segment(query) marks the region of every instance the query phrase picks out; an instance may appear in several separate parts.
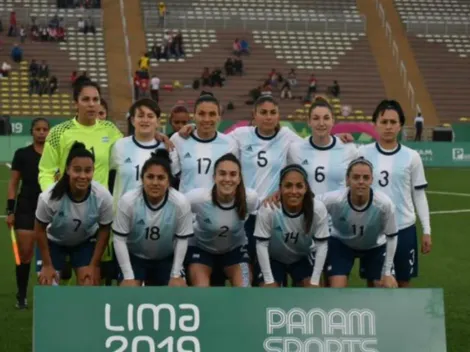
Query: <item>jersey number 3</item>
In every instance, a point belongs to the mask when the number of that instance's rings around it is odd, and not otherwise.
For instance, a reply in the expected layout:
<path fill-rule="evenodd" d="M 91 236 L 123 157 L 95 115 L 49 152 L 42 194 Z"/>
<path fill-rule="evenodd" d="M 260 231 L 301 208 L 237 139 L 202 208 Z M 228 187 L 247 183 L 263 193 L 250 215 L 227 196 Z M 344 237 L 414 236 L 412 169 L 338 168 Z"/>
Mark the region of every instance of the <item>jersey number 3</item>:
<path fill-rule="evenodd" d="M 389 172 L 387 171 L 381 171 L 380 173 L 382 177 L 383 178 L 379 179 L 379 182 L 378 182 L 381 187 L 385 187 L 388 186 L 389 182 Z"/>

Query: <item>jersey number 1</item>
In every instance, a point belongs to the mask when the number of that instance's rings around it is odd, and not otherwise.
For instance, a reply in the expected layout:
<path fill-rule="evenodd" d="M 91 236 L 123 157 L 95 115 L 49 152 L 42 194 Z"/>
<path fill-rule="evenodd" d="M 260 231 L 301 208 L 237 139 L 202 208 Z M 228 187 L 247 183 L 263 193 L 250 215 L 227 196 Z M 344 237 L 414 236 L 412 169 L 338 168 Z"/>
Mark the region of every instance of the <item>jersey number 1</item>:
<path fill-rule="evenodd" d="M 359 235 L 357 236 L 362 237 L 364 234 L 364 226 L 361 226 L 357 227 L 356 225 L 352 225 L 352 228 L 354 236 Z M 359 233 L 357 233 L 357 229 L 359 228 Z"/>
<path fill-rule="evenodd" d="M 136 181 L 140 180 L 139 179 L 140 169 L 140 165 L 136 165 L 135 167 L 136 171 Z"/>

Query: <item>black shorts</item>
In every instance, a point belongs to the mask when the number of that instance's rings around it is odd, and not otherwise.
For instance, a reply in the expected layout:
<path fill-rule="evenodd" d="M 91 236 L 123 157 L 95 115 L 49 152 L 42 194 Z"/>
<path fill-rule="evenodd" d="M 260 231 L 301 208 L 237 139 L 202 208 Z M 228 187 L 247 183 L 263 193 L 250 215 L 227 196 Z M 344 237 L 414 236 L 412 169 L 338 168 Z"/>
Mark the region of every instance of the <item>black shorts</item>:
<path fill-rule="evenodd" d="M 26 230 L 30 231 L 34 230 L 35 216 L 35 207 L 31 207 L 30 203 L 29 205 L 25 204 L 22 202 L 18 202 L 17 208 L 15 212 L 15 222 L 14 226 L 15 230 Z"/>

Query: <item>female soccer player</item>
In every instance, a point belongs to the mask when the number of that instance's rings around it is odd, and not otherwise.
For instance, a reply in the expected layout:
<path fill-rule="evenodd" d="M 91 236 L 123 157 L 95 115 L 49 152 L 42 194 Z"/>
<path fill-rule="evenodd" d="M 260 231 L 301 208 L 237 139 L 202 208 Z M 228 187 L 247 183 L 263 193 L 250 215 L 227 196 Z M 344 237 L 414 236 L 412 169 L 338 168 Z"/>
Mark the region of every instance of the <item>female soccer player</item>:
<path fill-rule="evenodd" d="M 423 230 L 421 250 L 423 254 L 430 253 L 432 245 L 429 207 L 425 191 L 427 184 L 423 165 L 420 155 L 416 151 L 398 143 L 398 136 L 405 121 L 405 115 L 399 103 L 393 100 L 384 100 L 377 107 L 373 115 L 373 120 L 380 137 L 377 143 L 364 146 L 359 149 L 359 153 L 372 162 L 375 167 L 374 174 L 374 187 L 381 190 L 390 197 L 397 208 L 398 236 L 397 250 L 394 261 L 394 273 L 400 287 L 409 287 L 411 278 L 418 276 L 418 245 L 417 240 L 416 217 L 417 212 L 421 222 Z"/>
<path fill-rule="evenodd" d="M 217 99 L 210 93 L 202 92 L 200 97 L 195 103 L 195 109 L 194 118 L 196 125 L 196 130 L 190 134 L 190 136 L 187 140 L 178 134 L 174 134 L 171 139 L 175 146 L 176 152 L 171 155 L 175 172 L 181 170 L 179 190 L 184 194 L 195 188 L 210 188 L 213 184 L 213 180 L 212 176 L 214 168 L 215 161 L 223 155 L 227 153 L 233 153 L 238 157 L 238 150 L 237 145 L 233 138 L 217 132 L 217 125 L 220 120 L 220 105 Z"/>
<path fill-rule="evenodd" d="M 141 173 L 144 164 L 150 157 L 152 153 L 158 149 L 164 149 L 165 145 L 155 139 L 155 132 L 159 127 L 160 109 L 157 103 L 153 100 L 145 98 L 134 103 L 130 109 L 131 121 L 135 129 L 134 134 L 119 140 L 115 143 L 111 151 L 111 163 L 110 168 L 116 171 L 116 177 L 113 190 L 114 204 L 116 205 L 121 196 L 127 192 L 141 185 Z"/>
<path fill-rule="evenodd" d="M 323 194 L 318 197 L 325 205 L 332 219 L 332 229 L 329 243 L 326 267 L 330 286 L 336 288 L 346 287 L 348 283 L 348 277 L 353 267 L 355 258 L 360 258 L 363 277 L 369 281 L 374 282 L 374 286 L 396 287 L 397 283 L 391 272 L 397 244 L 397 228 L 394 205 L 388 196 L 377 190 L 372 190 L 373 174 L 372 164 L 364 158 L 357 158 L 350 163 L 347 169 L 346 176 L 347 188 Z"/>
<path fill-rule="evenodd" d="M 334 124 L 334 117 L 333 110 L 329 103 L 324 99 L 319 97 L 312 104 L 309 111 L 309 124 L 312 130 L 312 136 L 308 139 L 298 143 L 290 144 L 287 156 L 288 163 L 300 164 L 307 171 L 309 178 L 309 183 L 312 190 L 316 195 L 335 190 L 345 187 L 345 181 L 344 176 L 349 163 L 358 156 L 357 149 L 353 143 L 344 143 L 335 136 L 331 136 L 331 131 Z"/>
<path fill-rule="evenodd" d="M 172 128 L 172 132 L 167 136 L 171 137 L 174 133 L 176 133 L 183 127 L 189 123 L 190 119 L 190 115 L 188 110 L 185 106 L 181 105 L 177 105 L 172 108 L 170 115 L 169 122 Z"/>
<path fill-rule="evenodd" d="M 246 247 L 247 241 L 244 228 L 244 224 L 248 214 L 255 211 L 258 206 L 258 198 L 256 192 L 245 188 L 242 177 L 240 161 L 232 154 L 228 153 L 216 160 L 214 167 L 214 187 L 207 189 L 194 189 L 185 195 L 190 202 L 192 211 L 195 215 L 194 239 L 192 239 L 188 252 L 189 274 L 192 285 L 200 287 L 209 287 L 213 269 L 222 268 L 232 285 L 236 287 L 249 287 L 251 282 L 250 271 L 248 265 L 250 259 Z"/>
<path fill-rule="evenodd" d="M 145 163 L 142 168 L 141 177 L 143 186 L 126 193 L 119 201 L 117 211 L 113 225 L 113 238 L 116 256 L 122 273 L 122 281 L 121 286 L 141 286 L 144 281 L 157 285 L 186 286 L 186 282 L 182 274 L 183 265 L 188 245 L 188 238 L 193 236 L 192 217 L 191 208 L 186 198 L 170 186 L 172 176 L 169 156 L 167 150 L 159 149 Z"/>
<path fill-rule="evenodd" d="M 36 212 L 35 231 L 43 263 L 39 278 L 40 285 L 52 285 L 58 283 L 60 272 L 64 266 L 66 258 L 69 255 L 71 264 L 75 271 L 79 285 L 94 285 L 98 283 L 100 278 L 99 270 L 101 258 L 108 241 L 111 223 L 113 219 L 112 196 L 106 188 L 97 182 L 92 180 L 94 172 L 94 155 L 86 149 L 84 144 L 76 142 L 72 147 L 66 161 L 65 173 L 55 185 L 40 195 Z"/>
<path fill-rule="evenodd" d="M 105 99 L 101 98 L 100 101 L 100 106 L 98 110 L 97 117 L 100 120 L 107 120 L 108 116 L 108 105 Z"/>
<path fill-rule="evenodd" d="M 49 132 L 50 124 L 45 118 L 37 118 L 32 121 L 31 133 L 33 138 L 33 142 L 30 146 L 18 149 L 14 155 L 11 168 L 11 177 L 8 186 L 7 217 L 6 220 L 8 226 L 15 229 L 21 264 L 16 266 L 17 294 L 16 296 L 17 300 L 16 306 L 19 310 L 27 308 L 27 292 L 30 269 L 30 265 L 33 255 L 35 238 L 34 237 L 34 224 L 36 207 L 39 195 L 41 192 L 38 180 L 38 167 L 46 138 Z M 21 188 L 17 198 L 17 191 L 21 180 Z"/>
<path fill-rule="evenodd" d="M 318 288 L 327 253 L 329 232 L 328 225 L 328 214 L 324 205 L 315 199 L 308 183 L 308 175 L 300 165 L 294 165 L 284 167 L 280 173 L 280 180 L 281 208 L 261 207 L 258 213 L 254 235 L 257 241 L 256 247 L 258 260 L 255 269 L 255 278 L 262 287 L 280 287 L 284 281 L 286 274 L 290 275 L 297 286 Z M 316 251 L 315 258 L 313 251 Z"/>

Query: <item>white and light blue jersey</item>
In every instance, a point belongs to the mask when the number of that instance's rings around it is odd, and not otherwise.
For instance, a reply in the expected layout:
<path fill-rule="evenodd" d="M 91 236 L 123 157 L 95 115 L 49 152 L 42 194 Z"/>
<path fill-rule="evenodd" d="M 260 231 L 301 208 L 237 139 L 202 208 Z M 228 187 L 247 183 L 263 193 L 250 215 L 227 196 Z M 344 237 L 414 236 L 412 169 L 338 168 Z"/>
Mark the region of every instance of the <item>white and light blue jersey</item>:
<path fill-rule="evenodd" d="M 192 237 L 193 233 L 192 216 L 190 205 L 185 196 L 172 188 L 168 190 L 163 201 L 159 204 L 155 205 L 150 204 L 145 195 L 141 187 L 126 193 L 119 201 L 116 214 L 112 227 L 113 233 L 118 236 L 125 236 L 127 239 L 127 245 L 130 253 L 140 258 L 152 260 L 161 260 L 173 256 L 174 250 L 174 243 L 175 237 L 182 238 Z"/>
<path fill-rule="evenodd" d="M 257 240 L 265 241 L 269 240 L 269 254 L 270 258 L 288 265 L 297 262 L 303 258 L 310 255 L 315 249 L 315 241 L 325 240 L 330 236 L 328 225 L 328 213 L 324 204 L 314 198 L 314 207 L 313 222 L 310 231 L 306 231 L 304 223 L 304 217 L 303 213 L 295 214 L 290 214 L 282 208 L 261 207 L 258 212 L 255 229 L 254 236 Z"/>
<path fill-rule="evenodd" d="M 349 247 L 359 250 L 368 250 L 382 245 L 386 243 L 386 236 L 393 236 L 397 234 L 398 230 L 395 213 L 395 207 L 391 200 L 385 193 L 371 189 L 369 201 L 364 207 L 360 208 L 356 207 L 352 202 L 349 187 L 341 190 L 326 193 L 319 196 L 318 197 L 325 205 L 332 219 L 332 224 L 331 235 L 340 240 Z"/>
<path fill-rule="evenodd" d="M 236 206 L 233 202 L 229 204 L 215 204 L 212 200 L 212 189 L 194 189 L 185 195 L 191 204 L 191 208 L 195 217 L 194 230 L 195 237 L 190 240 L 190 245 L 196 246 L 211 253 L 218 254 L 223 254 L 228 252 L 247 243 L 244 225 L 246 219 L 240 219 L 237 212 Z M 258 195 L 254 190 L 246 189 L 247 217 L 252 212 L 256 211 L 259 205 Z"/>
<path fill-rule="evenodd" d="M 290 144 L 287 157 L 288 164 L 299 164 L 305 169 L 308 175 L 310 186 L 315 195 L 322 194 L 331 191 L 337 190 L 345 187 L 347 167 L 351 161 L 358 157 L 358 152 L 356 146 L 352 143 L 344 143 L 336 137 L 332 135 L 332 142 L 327 146 L 322 147 L 314 144 L 311 137 L 306 138 L 302 142 Z"/>
<path fill-rule="evenodd" d="M 256 127 L 247 126 L 245 127 L 239 127 L 229 134 L 236 140 L 240 151 L 240 160 L 242 168 L 243 179 L 246 187 L 256 190 L 260 199 L 265 199 L 279 189 L 279 181 L 281 169 L 286 166 L 287 156 L 287 152 L 290 144 L 296 142 L 302 142 L 301 138 L 287 127 L 283 127 L 271 137 L 262 136 Z"/>
<path fill-rule="evenodd" d="M 127 192 L 140 186 L 141 184 L 141 171 L 144 164 L 157 149 L 165 149 L 164 144 L 154 140 L 150 142 L 140 142 L 136 140 L 135 136 L 130 136 L 118 140 L 113 146 L 111 151 L 110 166 L 110 170 L 116 170 L 116 177 L 113 191 L 114 207 L 116 208 L 118 200 Z"/>
<path fill-rule="evenodd" d="M 214 138 L 209 140 L 205 140 L 198 138 L 195 131 L 187 140 L 176 133 L 170 139 L 175 144 L 176 153 L 171 153 L 172 162 L 175 166 L 176 164 L 181 171 L 179 191 L 183 193 L 186 193 L 195 188 L 211 188 L 213 184 L 214 163 L 222 156 L 228 153 L 232 153 L 238 158 L 239 156 L 238 147 L 234 139 L 227 135 L 217 132 Z"/>
<path fill-rule="evenodd" d="M 396 213 L 399 230 L 406 228 L 415 224 L 416 220 L 416 215 L 412 195 L 414 189 L 422 189 L 427 187 L 427 183 L 425 175 L 424 168 L 420 155 L 414 150 L 403 145 L 399 144 L 394 151 L 387 151 L 382 149 L 377 142 L 359 148 L 360 155 L 370 161 L 373 166 L 374 188 L 382 191 L 390 197 L 397 208 Z"/>
<path fill-rule="evenodd" d="M 111 195 L 105 187 L 95 181 L 92 181 L 87 195 L 84 200 L 75 201 L 71 195 L 67 193 L 59 200 L 54 200 L 50 199 L 54 185 L 46 191 L 40 194 L 36 211 L 36 219 L 43 224 L 48 224 L 47 229 L 47 235 L 48 239 L 62 246 L 74 246 L 82 243 L 96 235 L 100 226 L 110 225 L 113 220 L 113 200 Z"/>

